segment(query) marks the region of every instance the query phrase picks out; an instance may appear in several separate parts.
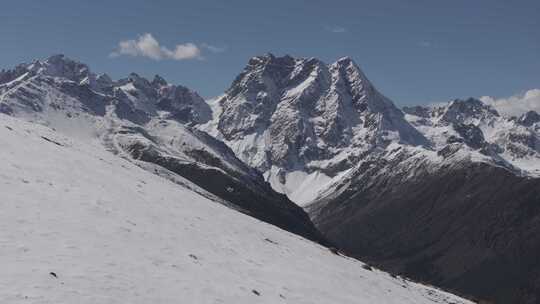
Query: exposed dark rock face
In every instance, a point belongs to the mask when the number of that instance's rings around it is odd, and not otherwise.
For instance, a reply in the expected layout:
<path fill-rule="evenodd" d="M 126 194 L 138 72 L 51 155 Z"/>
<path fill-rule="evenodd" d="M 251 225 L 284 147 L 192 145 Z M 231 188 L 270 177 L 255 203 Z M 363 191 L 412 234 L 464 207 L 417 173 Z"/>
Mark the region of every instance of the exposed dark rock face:
<path fill-rule="evenodd" d="M 473 119 L 477 119 L 481 120 L 486 118 L 499 117 L 498 112 L 490 106 L 485 104 L 481 101 L 474 98 L 470 98 L 466 100 L 457 99 L 453 101 L 446 107 L 441 108 L 437 110 L 444 111 L 441 114 L 441 120 L 450 123 L 463 123 L 467 120 Z"/>
<path fill-rule="evenodd" d="M 159 92 L 159 96 L 156 104 L 158 109 L 162 111 L 166 111 L 170 113 L 168 117 L 184 123 L 193 123 L 197 124 L 206 122 L 211 119 L 211 111 L 209 107 L 201 97 L 196 93 L 183 86 L 178 86 L 170 87 L 164 86 L 166 87 L 160 87 Z M 153 81 L 154 85 L 161 83 L 155 80 Z"/>
<path fill-rule="evenodd" d="M 141 110 L 134 106 L 132 102 L 127 98 L 118 98 L 112 100 L 115 107 L 114 108 L 115 113 L 118 118 L 129 121 L 136 124 L 144 124 L 150 121 L 151 117 L 145 111 Z"/>
<path fill-rule="evenodd" d="M 540 217 L 540 179 L 521 177 L 505 169 L 482 163 L 465 163 L 441 169 L 434 173 L 420 171 L 412 178 L 404 178 L 404 174 L 378 174 L 383 170 L 392 170 L 394 166 L 380 162 L 365 167 L 364 173 L 350 181 L 350 187 L 339 195 L 329 197 L 311 206 L 310 212 L 317 227 L 333 242 L 348 253 L 388 270 L 483 299 L 491 299 L 498 303 L 540 303 Z"/>
<path fill-rule="evenodd" d="M 12 81 L 26 73 L 27 71 L 24 65 L 20 65 L 11 70 L 4 70 L 0 71 L 0 84 L 3 84 Z"/>
<path fill-rule="evenodd" d="M 540 122 L 540 114 L 539 114 L 535 111 L 529 111 L 524 114 L 518 119 L 518 122 L 523 125 L 529 127 L 536 123 Z"/>
<path fill-rule="evenodd" d="M 101 95 L 97 94 L 91 90 L 90 86 L 85 84 L 81 85 L 71 82 L 65 82 L 58 84 L 61 91 L 72 98 L 81 101 L 82 110 L 93 115 L 104 116 L 106 111 L 107 99 Z"/>
<path fill-rule="evenodd" d="M 13 113 L 13 109 L 12 111 L 11 107 L 6 104 L 0 103 L 0 113 L 7 114 L 7 115 L 11 115 Z"/>
<path fill-rule="evenodd" d="M 479 127 L 473 124 L 468 124 L 458 123 L 453 126 L 458 133 L 467 145 L 474 149 L 479 149 L 485 146 L 486 144 L 483 134 Z"/>

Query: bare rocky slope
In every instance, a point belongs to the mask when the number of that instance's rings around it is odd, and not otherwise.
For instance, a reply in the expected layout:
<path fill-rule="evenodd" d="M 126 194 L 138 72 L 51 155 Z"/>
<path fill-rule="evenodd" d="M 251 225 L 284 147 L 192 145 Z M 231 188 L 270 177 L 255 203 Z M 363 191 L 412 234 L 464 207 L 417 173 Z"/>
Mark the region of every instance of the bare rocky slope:
<path fill-rule="evenodd" d="M 497 303 L 537 303 L 540 298 L 540 267 L 537 256 L 540 251 L 540 179 L 518 176 L 506 169 L 482 163 L 470 162 L 449 165 L 433 172 L 424 169 L 416 170 L 413 178 L 408 178 L 409 170 L 403 171 L 398 163 L 375 161 L 348 181 L 348 185 L 338 194 L 328 196 L 309 206 L 309 211 L 316 225 L 326 236 L 349 254 L 377 265 L 387 270 L 483 299 L 493 300 Z M 391 175 L 383 172 L 394 171 Z"/>

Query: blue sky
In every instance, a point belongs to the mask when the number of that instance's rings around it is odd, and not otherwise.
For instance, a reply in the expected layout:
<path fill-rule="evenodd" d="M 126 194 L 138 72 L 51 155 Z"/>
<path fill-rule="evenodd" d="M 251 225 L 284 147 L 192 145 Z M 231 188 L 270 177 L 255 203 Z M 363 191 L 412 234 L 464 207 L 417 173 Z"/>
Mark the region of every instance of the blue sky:
<path fill-rule="evenodd" d="M 145 76 L 161 75 L 170 82 L 183 84 L 198 91 L 205 97 L 217 95 L 225 90 L 250 57 L 268 52 L 304 57 L 317 57 L 329 63 L 344 55 L 352 57 L 381 91 L 400 105 L 445 101 L 457 97 L 489 95 L 508 96 L 534 88 L 540 88 L 540 1 L 459 0 L 451 1 L 301 1 L 297 0 L 251 1 L 164 1 L 118 0 L 70 1 L 16 0 L 2 3 L 0 14 L 0 68 L 9 68 L 19 63 L 61 52 L 89 64 L 95 72 L 106 72 L 114 78 L 122 77 L 133 71 Z M 150 52 L 141 53 L 136 42 L 146 32 L 159 46 L 150 41 Z M 124 50 L 117 47 L 124 40 Z"/>

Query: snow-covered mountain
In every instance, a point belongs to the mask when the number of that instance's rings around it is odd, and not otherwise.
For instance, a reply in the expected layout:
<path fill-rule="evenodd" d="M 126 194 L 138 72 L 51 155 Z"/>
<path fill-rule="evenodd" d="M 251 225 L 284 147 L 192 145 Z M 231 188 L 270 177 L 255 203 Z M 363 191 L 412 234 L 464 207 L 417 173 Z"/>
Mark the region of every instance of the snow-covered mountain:
<path fill-rule="evenodd" d="M 151 82 L 133 73 L 126 78 L 115 81 L 105 74 L 99 75 L 92 73 L 87 65 L 73 60 L 61 55 L 54 55 L 42 61 L 37 60 L 30 64 L 22 64 L 11 70 L 0 72 L 0 90 L 2 105 L 1 111 L 8 114 L 41 116 L 46 118 L 50 112 L 64 112 L 71 116 L 88 116 L 103 116 L 111 112 L 115 117 L 138 124 L 145 123 L 156 117 L 164 119 L 172 119 L 190 124 L 205 122 L 211 118 L 211 111 L 206 102 L 196 93 L 182 86 L 169 85 L 164 79 L 156 75 Z"/>
<path fill-rule="evenodd" d="M 426 139 L 404 119 L 404 114 L 387 98 L 380 94 L 350 58 L 343 58 L 332 64 L 328 65 L 315 58 L 274 57 L 271 53 L 263 56 L 253 57 L 225 94 L 213 101 L 214 119 L 201 128 L 227 143 L 243 161 L 261 171 L 276 190 L 285 193 L 298 204 L 306 203 L 316 197 L 316 190 L 342 174 L 373 150 L 384 149 L 391 141 L 415 146 L 428 144 Z"/>
<path fill-rule="evenodd" d="M 540 177 L 540 115 L 532 110 L 519 117 L 506 117 L 499 114 L 495 109 L 479 100 L 471 98 L 466 100 L 454 100 L 443 106 L 429 107 L 421 107 L 403 108 L 407 112 L 406 119 L 429 139 L 434 149 L 440 151 L 451 145 L 459 145 L 463 149 L 469 149 L 477 151 L 491 159 L 492 162 L 502 165 L 521 175 Z"/>
<path fill-rule="evenodd" d="M 47 127 L 0 114 L 0 208 L 0 261 L 2 268 L 0 279 L 0 303 L 303 303 L 453 303 L 467 304 L 472 303 L 456 296 L 373 269 L 356 260 L 334 254 L 327 248 L 218 204 L 210 195 L 189 181 L 178 176 L 173 180 L 155 174 L 105 150 L 101 143 L 73 138 Z"/>
<path fill-rule="evenodd" d="M 179 175 L 186 178 L 220 199 L 222 203 L 288 230 L 317 241 L 324 242 L 304 211 L 282 195 L 272 190 L 260 173 L 241 162 L 226 145 L 202 132 L 191 127 L 211 119 L 211 110 L 207 103 L 196 93 L 182 86 L 171 85 L 158 75 L 151 82 L 135 74 L 115 82 L 105 75 L 96 75 L 85 65 L 60 55 L 56 55 L 44 60 L 20 65 L 14 69 L 0 73 L 0 108 L 1 112 L 51 127 L 73 137 L 103 144 L 111 151 L 153 171 L 159 171 L 153 165 L 169 172 L 172 177 Z"/>

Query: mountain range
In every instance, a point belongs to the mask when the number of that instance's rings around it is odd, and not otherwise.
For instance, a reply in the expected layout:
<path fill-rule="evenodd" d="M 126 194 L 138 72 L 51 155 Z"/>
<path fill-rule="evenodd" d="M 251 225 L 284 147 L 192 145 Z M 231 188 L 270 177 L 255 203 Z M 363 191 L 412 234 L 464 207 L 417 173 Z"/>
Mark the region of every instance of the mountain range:
<path fill-rule="evenodd" d="M 72 138 L 102 147 L 146 171 L 213 201 L 370 263 L 388 271 L 479 298 L 504 303 L 535 303 L 540 300 L 540 266 L 537 261 L 540 243 L 540 114 L 530 111 L 518 117 L 508 117 L 498 113 L 496 109 L 475 98 L 457 99 L 441 105 L 400 108 L 376 89 L 353 60 L 346 56 L 329 65 L 315 58 L 267 55 L 252 57 L 223 95 L 206 101 L 195 92 L 183 86 L 170 84 L 159 75 L 149 80 L 136 74 L 117 80 L 91 72 L 88 66 L 60 54 L 0 72 L 0 112 L 24 121 L 44 126 Z"/>

